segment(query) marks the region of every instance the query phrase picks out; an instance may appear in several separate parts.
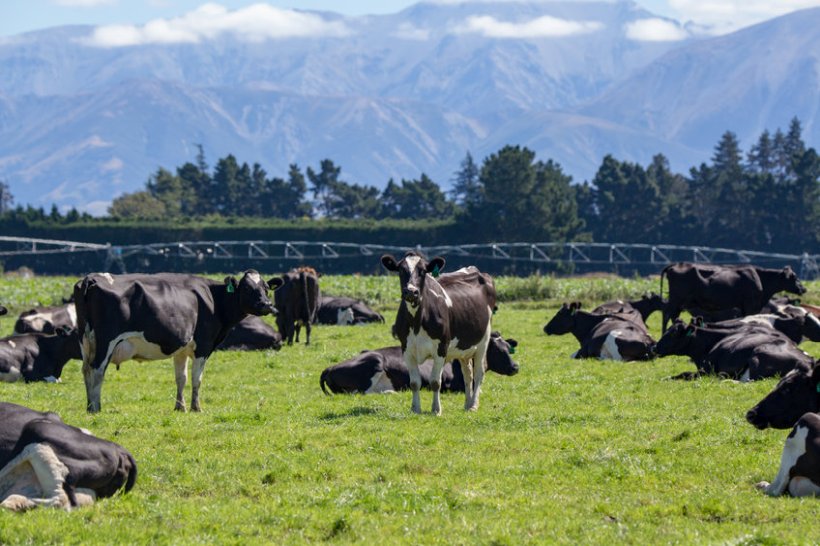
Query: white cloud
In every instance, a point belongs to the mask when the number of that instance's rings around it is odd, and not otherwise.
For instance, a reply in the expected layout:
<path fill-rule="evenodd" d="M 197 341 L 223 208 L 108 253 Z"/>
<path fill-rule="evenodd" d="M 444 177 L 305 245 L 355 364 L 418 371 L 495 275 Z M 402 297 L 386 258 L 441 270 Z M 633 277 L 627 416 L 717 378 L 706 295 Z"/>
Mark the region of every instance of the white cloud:
<path fill-rule="evenodd" d="M 114 4 L 116 0 L 52 0 L 53 3 L 59 6 L 68 7 L 87 7 L 87 8 Z"/>
<path fill-rule="evenodd" d="M 544 16 L 524 22 L 512 22 L 500 21 L 491 16 L 473 16 L 468 18 L 465 24 L 457 27 L 455 31 L 461 33 L 478 33 L 487 37 L 498 38 L 532 38 L 563 37 L 594 32 L 604 27 L 600 22 L 588 21 L 574 21 L 548 16 Z"/>
<path fill-rule="evenodd" d="M 118 171 L 122 170 L 124 166 L 124 162 L 120 158 L 116 157 L 112 157 L 110 160 L 104 163 L 100 166 L 100 170 L 104 172 Z"/>
<path fill-rule="evenodd" d="M 718 34 L 728 32 L 800 9 L 820 6 L 820 0 L 697 0 L 669 0 L 669 6 L 678 13 L 680 19 L 693 21 L 699 25 L 709 27 L 712 33 Z"/>
<path fill-rule="evenodd" d="M 259 42 L 264 40 L 281 38 L 343 36 L 350 32 L 343 22 L 327 21 L 315 14 L 298 12 L 293 10 L 276 8 L 267 4 L 255 4 L 233 11 L 218 4 L 208 3 L 180 17 L 169 19 L 154 19 L 143 26 L 125 25 L 110 25 L 97 27 L 85 43 L 99 47 L 117 47 L 150 44 L 195 43 L 228 35 L 247 41 Z"/>
<path fill-rule="evenodd" d="M 625 32 L 627 37 L 632 40 L 639 41 L 661 42 L 668 41 L 678 41 L 686 39 L 689 35 L 687 31 L 679 26 L 676 22 L 658 18 L 651 18 L 634 21 L 625 25 Z"/>

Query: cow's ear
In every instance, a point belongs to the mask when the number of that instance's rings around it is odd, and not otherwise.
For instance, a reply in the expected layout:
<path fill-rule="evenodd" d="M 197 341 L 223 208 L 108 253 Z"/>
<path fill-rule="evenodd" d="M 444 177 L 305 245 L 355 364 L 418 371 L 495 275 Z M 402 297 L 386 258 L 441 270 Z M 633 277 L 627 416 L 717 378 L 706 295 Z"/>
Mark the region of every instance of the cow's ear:
<path fill-rule="evenodd" d="M 224 279 L 224 282 L 227 288 L 227 293 L 234 293 L 238 285 L 237 279 L 233 276 L 229 276 Z"/>
<path fill-rule="evenodd" d="M 386 269 L 390 271 L 398 271 L 398 265 L 395 259 L 392 255 L 386 254 L 381 257 L 381 262 L 383 266 Z"/>
<path fill-rule="evenodd" d="M 433 277 L 437 277 L 444 268 L 445 264 L 445 259 L 440 256 L 436 256 L 430 260 L 427 264 L 426 268 L 426 272 L 431 274 Z"/>
<path fill-rule="evenodd" d="M 505 341 L 512 347 L 517 347 L 518 345 L 518 344 L 517 340 L 511 338 L 507 338 Z"/>
<path fill-rule="evenodd" d="M 284 283 L 284 279 L 280 277 L 274 277 L 269 280 L 268 279 L 268 284 L 271 290 L 275 290 L 281 287 Z"/>

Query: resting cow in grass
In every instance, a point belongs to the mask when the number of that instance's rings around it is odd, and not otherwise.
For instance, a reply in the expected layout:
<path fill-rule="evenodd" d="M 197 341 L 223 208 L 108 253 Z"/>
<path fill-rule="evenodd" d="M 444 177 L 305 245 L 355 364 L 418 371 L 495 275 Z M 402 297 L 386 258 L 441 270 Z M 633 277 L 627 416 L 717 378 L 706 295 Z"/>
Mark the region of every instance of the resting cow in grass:
<path fill-rule="evenodd" d="M 27 382 L 41 381 L 52 382 L 59 382 L 64 365 L 71 359 L 82 360 L 79 337 L 75 329 L 58 328 L 56 335 L 40 334 L 21 334 L 0 339 L 0 381 L 7 382 L 14 382 L 22 379 Z"/>
<path fill-rule="evenodd" d="M 316 317 L 317 324 L 336 325 L 356 325 L 370 323 L 382 323 L 386 322 L 383 316 L 370 308 L 360 300 L 348 297 L 326 296 L 321 296 L 319 308 Z"/>
<path fill-rule="evenodd" d="M 34 308 L 21 313 L 16 322 L 14 328 L 14 332 L 19 334 L 30 333 L 39 333 L 54 334 L 60 328 L 72 329 L 77 327 L 76 318 L 76 310 L 73 302 L 69 302 L 58 306 L 40 307 Z"/>
<path fill-rule="evenodd" d="M 137 466 L 130 453 L 115 443 L 97 438 L 88 432 L 66 424 L 54 413 L 37 411 L 11 403 L 0 402 L 0 502 L 0 506 L 13 510 L 24 510 L 38 506 L 60 507 L 67 510 L 79 506 L 91 504 L 98 498 L 111 496 L 121 490 L 127 492 L 131 490 L 137 478 Z"/>
<path fill-rule="evenodd" d="M 595 358 L 625 361 L 647 360 L 653 357 L 652 347 L 655 343 L 648 333 L 642 319 L 634 316 L 637 312 L 633 309 L 625 315 L 613 314 L 596 314 L 580 310 L 581 304 L 577 302 L 564 304 L 550 321 L 544 326 L 544 332 L 549 335 L 560 335 L 572 333 L 581 345 L 580 349 L 573 354 L 573 358 Z"/>
<path fill-rule="evenodd" d="M 249 315 L 232 328 L 224 340 L 217 348 L 219 350 L 231 350 L 246 351 L 267 350 L 271 349 L 277 351 L 281 349 L 283 339 L 280 333 L 258 316 Z"/>
<path fill-rule="evenodd" d="M 808 412 L 820 413 L 820 368 L 815 360 L 808 369 L 801 367 L 793 370 L 784 375 L 774 389 L 756 405 L 747 412 L 746 420 L 760 430 L 768 428 L 785 429 L 793 427 L 801 416 Z"/>
<path fill-rule="evenodd" d="M 364 351 L 351 359 L 325 369 L 320 376 L 320 385 L 325 394 L 336 393 L 349 393 L 370 394 L 400 391 L 409 389 L 410 383 L 409 372 L 402 356 L 401 347 L 396 346 L 369 351 Z M 518 373 L 519 367 L 512 357 L 518 342 L 513 339 L 505 339 L 493 331 L 487 351 L 487 369 L 501 375 L 514 375 Z M 452 363 L 445 363 L 443 370 L 441 392 L 465 392 L 465 385 L 460 361 L 456 360 Z M 428 388 L 433 365 L 432 360 L 427 359 L 419 367 L 423 387 Z"/>
<path fill-rule="evenodd" d="M 673 325 L 660 339 L 655 349 L 658 356 L 675 355 L 689 356 L 698 368 L 697 372 L 687 372 L 674 377 L 673 379 L 693 379 L 703 375 L 717 375 L 742 381 L 748 381 L 771 377 L 782 376 L 794 369 L 810 369 L 813 360 L 809 355 L 799 349 L 790 339 L 770 327 L 749 325 L 741 330 L 723 330 L 700 327 L 693 324 L 687 325 L 681 321 L 676 321 Z"/>
<path fill-rule="evenodd" d="M 248 269 L 239 280 L 231 276 L 221 282 L 190 275 L 162 273 L 154 275 L 138 274 L 130 275 L 90 274 L 75 284 L 74 292 L 84 365 L 83 370 L 87 393 L 87 410 L 94 413 L 100 410 L 101 389 L 105 372 L 110 362 L 117 364 L 132 359 L 139 361 L 174 358 L 177 388 L 175 409 L 185 411 L 183 391 L 187 380 L 187 361 L 193 358 L 191 410 L 200 412 L 199 389 L 206 362 L 231 329 L 248 315 L 263 315 L 277 312 L 266 292 L 281 285 L 282 280 L 277 277 L 266 283 L 256 271 Z"/>
<path fill-rule="evenodd" d="M 793 497 L 814 496 L 820 496 L 820 416 L 816 413 L 805 413 L 798 421 L 786 439 L 778 472 L 772 483 L 764 481 L 755 485 L 769 496 L 779 496 L 787 492 Z"/>
<path fill-rule="evenodd" d="M 820 341 L 820 322 L 817 318 L 807 314 L 795 315 L 757 314 L 737 319 L 708 323 L 697 321 L 699 325 L 705 326 L 712 330 L 733 331 L 739 332 L 745 329 L 758 326 L 769 327 L 783 334 L 797 345 L 805 338 L 814 341 Z"/>
<path fill-rule="evenodd" d="M 710 313 L 738 308 L 743 316 L 759 313 L 763 307 L 776 292 L 785 291 L 800 295 L 806 291 L 792 269 L 788 266 L 782 269 L 767 269 L 749 265 L 735 266 L 720 266 L 708 264 L 677 263 L 666 267 L 661 274 L 661 295 L 663 291 L 663 277 L 668 279 L 669 295 L 663 314 L 662 331 L 666 331 L 668 321 L 677 319 L 683 309 L 698 308 Z"/>
<path fill-rule="evenodd" d="M 289 346 L 293 344 L 295 334 L 296 342 L 299 342 L 299 336 L 302 325 L 306 330 L 306 345 L 310 345 L 311 326 L 315 319 L 319 306 L 320 291 L 318 279 L 320 275 L 312 267 L 300 267 L 283 275 L 281 279 L 282 285 L 275 293 L 275 302 L 278 313 L 276 320 L 278 330 Z"/>
<path fill-rule="evenodd" d="M 605 303 L 593 309 L 592 313 L 597 314 L 609 314 L 624 315 L 625 318 L 633 316 L 636 311 L 640 316 L 641 322 L 645 325 L 646 321 L 653 312 L 663 310 L 665 304 L 660 295 L 653 293 L 642 296 L 640 300 L 628 301 L 624 301 L 618 300 Z"/>
<path fill-rule="evenodd" d="M 403 357 L 408 368 L 413 399 L 411 408 L 414 413 L 421 413 L 420 395 L 421 381 L 419 367 L 428 357 L 434 359 L 429 386 L 433 392 L 432 413 L 437 415 L 441 413 L 440 399 L 441 379 L 444 363 L 459 359 L 465 380 L 465 410 L 478 409 L 481 386 L 484 375 L 486 354 L 492 331 L 491 318 L 496 305 L 496 294 L 492 278 L 472 266 L 439 276 L 446 262 L 443 257 L 435 257 L 428 262 L 423 256 L 411 251 L 398 261 L 391 255 L 383 255 L 380 262 L 387 270 L 399 273 L 401 300 L 393 330 L 401 344 Z"/>

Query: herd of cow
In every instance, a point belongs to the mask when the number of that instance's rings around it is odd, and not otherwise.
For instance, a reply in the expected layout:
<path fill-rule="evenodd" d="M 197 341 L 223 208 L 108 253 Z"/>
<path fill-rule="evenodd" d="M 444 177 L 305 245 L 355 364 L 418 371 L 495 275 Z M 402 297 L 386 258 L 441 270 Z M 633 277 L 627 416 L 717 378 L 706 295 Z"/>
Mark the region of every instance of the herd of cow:
<path fill-rule="evenodd" d="M 253 270 L 218 281 L 182 274 L 88 275 L 76 283 L 72 297 L 63 306 L 35 309 L 22 313 L 15 324 L 15 335 L 0 339 L 0 381 L 59 381 L 63 367 L 69 359 L 82 359 L 88 412 L 100 412 L 102 383 L 108 366 L 130 360 L 173 359 L 177 386 L 175 409 L 186 410 L 184 391 L 191 359 L 191 411 L 200 411 L 199 391 L 206 362 L 215 350 L 277 349 L 298 339 L 302 325 L 309 345 L 312 324 L 355 324 L 385 320 L 358 299 L 321 296 L 317 271 L 305 266 L 266 280 Z M 577 302 L 565 303 L 543 329 L 549 335 L 572 333 L 581 344 L 574 357 L 634 361 L 674 354 L 689 356 L 698 369 L 675 377 L 688 380 L 707 373 L 742 381 L 777 376 L 782 378 L 774 390 L 745 416 L 756 428 L 791 428 L 775 482 L 758 484 L 767 494 L 820 495 L 820 371 L 815 360 L 796 346 L 805 338 L 820 342 L 819 310 L 776 295 L 780 291 L 802 294 L 806 291 L 790 267 L 779 270 L 745 266 L 674 264 L 663 270 L 660 281 L 668 280 L 668 300 L 654 293 L 632 302 L 608 302 L 586 313 Z M 492 330 L 492 319 L 497 307 L 493 278 L 472 266 L 444 274 L 445 259 L 409 252 L 399 260 L 388 254 L 380 259 L 385 270 L 398 273 L 402 298 L 391 332 L 401 345 L 363 352 L 322 372 L 319 383 L 324 393 L 372 393 L 412 390 L 412 412 L 421 413 L 420 390 L 424 386 L 433 392 L 432 414 L 441 414 L 440 391 L 465 392 L 465 410 L 477 410 L 485 370 L 513 376 L 520 368 L 513 358 L 517 343 Z M 133 487 L 138 469 L 132 456 L 122 447 L 62 422 L 56 415 L 0 401 L 0 505 L 16 511 L 42 505 L 72 508 Z M 656 342 L 650 335 L 645 321 L 655 310 L 663 313 L 663 336 Z M 258 317 L 275 314 L 278 332 Z M 677 318 L 683 309 L 695 317 L 688 325 Z"/>

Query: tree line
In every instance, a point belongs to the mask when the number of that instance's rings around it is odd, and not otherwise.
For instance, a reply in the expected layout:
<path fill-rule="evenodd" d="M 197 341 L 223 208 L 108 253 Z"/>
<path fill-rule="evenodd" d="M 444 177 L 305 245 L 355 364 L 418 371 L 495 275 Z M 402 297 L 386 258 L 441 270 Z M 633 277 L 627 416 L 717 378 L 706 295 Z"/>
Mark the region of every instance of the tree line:
<path fill-rule="evenodd" d="M 816 251 L 820 238 L 820 156 L 803 142 L 800 120 L 794 118 L 787 131 L 764 131 L 744 155 L 735 133 L 726 131 L 716 145 L 710 162 L 691 168 L 687 174 L 672 173 L 667 158 L 658 153 L 647 166 L 606 155 L 592 180 L 576 185 L 556 161 L 536 159 L 536 153 L 522 146 L 507 146 L 476 163 L 469 151 L 453 176 L 451 192 L 446 192 L 423 172 L 417 179 L 389 180 L 384 189 L 345 181 L 340 167 L 327 158 L 314 169 L 291 164 L 286 177 L 271 176 L 258 164 L 240 163 L 232 154 L 220 159 L 210 168 L 200 147 L 196 160 L 171 170 L 160 168 L 148 178 L 144 190 L 116 197 L 109 210 L 109 220 L 147 222 L 180 220 L 193 217 L 210 219 L 215 224 L 234 218 L 411 220 L 415 222 L 450 221 L 453 240 L 468 243 L 500 241 L 585 241 L 718 246 L 787 252 Z M 0 182 L 0 221 L 72 223 L 98 221 L 72 210 L 63 216 L 54 206 L 50 212 L 31 208 L 13 207 L 8 187 Z"/>

